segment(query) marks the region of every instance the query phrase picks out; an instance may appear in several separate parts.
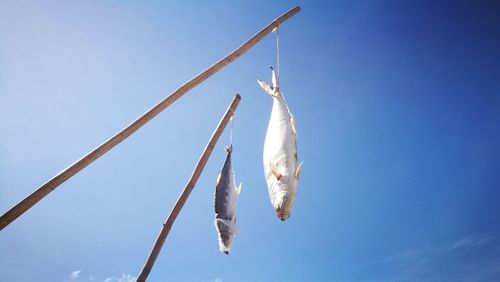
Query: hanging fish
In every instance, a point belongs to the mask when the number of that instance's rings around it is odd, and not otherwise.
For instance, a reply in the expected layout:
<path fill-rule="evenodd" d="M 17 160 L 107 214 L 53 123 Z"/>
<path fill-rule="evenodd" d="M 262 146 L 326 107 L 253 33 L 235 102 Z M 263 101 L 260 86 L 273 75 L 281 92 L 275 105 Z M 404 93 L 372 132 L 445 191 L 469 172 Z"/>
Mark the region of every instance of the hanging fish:
<path fill-rule="evenodd" d="M 234 237 L 238 232 L 238 229 L 236 225 L 236 202 L 241 190 L 241 183 L 237 188 L 235 185 L 235 178 L 232 166 L 231 156 L 232 150 L 232 145 L 225 148 L 227 155 L 222 169 L 217 178 L 214 203 L 215 213 L 215 225 L 218 232 L 218 239 L 220 251 L 228 255 L 232 245 L 232 241 Z"/>
<path fill-rule="evenodd" d="M 298 182 L 300 175 L 303 163 L 298 164 L 297 151 L 297 133 L 295 121 L 286 104 L 278 86 L 274 69 L 271 66 L 272 74 L 272 85 L 262 81 L 257 80 L 260 86 L 272 97 L 273 101 L 272 110 L 264 145 L 263 158 L 264 171 L 271 203 L 277 215 L 282 221 L 286 220 L 289 216 L 295 200 Z"/>

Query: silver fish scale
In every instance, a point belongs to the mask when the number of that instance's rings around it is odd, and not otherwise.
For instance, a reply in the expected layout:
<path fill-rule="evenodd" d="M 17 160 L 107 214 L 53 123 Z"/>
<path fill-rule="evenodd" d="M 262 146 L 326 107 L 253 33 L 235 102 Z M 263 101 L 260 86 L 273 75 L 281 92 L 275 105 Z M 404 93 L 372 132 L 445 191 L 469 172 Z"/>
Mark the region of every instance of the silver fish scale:
<path fill-rule="evenodd" d="M 235 185 L 231 159 L 232 145 L 226 148 L 227 154 L 223 167 L 218 177 L 215 192 L 214 202 L 215 216 L 215 225 L 218 232 L 219 247 L 220 251 L 227 255 L 228 255 L 232 245 L 232 241 L 238 230 L 235 224 L 236 222 L 236 201 L 239 195 L 240 188 L 237 189 Z"/>
<path fill-rule="evenodd" d="M 232 182 L 233 174 L 232 169 L 231 154 L 230 150 L 227 154 L 226 159 L 224 165 L 220 174 L 220 178 L 216 186 L 215 192 L 215 196 L 214 205 L 216 217 L 217 218 L 232 220 L 234 216 L 229 208 L 229 204 L 232 191 L 229 189 L 234 189 Z"/>

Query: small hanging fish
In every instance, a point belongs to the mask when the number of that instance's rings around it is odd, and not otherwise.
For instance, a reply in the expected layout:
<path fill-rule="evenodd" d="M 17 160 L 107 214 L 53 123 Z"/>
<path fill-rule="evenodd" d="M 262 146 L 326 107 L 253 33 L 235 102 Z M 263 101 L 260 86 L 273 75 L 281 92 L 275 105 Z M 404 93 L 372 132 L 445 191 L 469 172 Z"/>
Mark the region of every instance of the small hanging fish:
<path fill-rule="evenodd" d="M 235 185 L 235 178 L 232 166 L 231 156 L 232 150 L 232 145 L 230 145 L 224 149 L 226 149 L 227 155 L 222 169 L 217 178 L 214 203 L 215 213 L 215 224 L 218 234 L 219 247 L 220 251 L 228 255 L 232 245 L 232 241 L 234 237 L 238 232 L 238 229 L 236 225 L 236 202 L 241 190 L 241 183 L 237 188 Z"/>
<path fill-rule="evenodd" d="M 265 82 L 258 80 L 259 85 L 273 98 L 273 106 L 264 145 L 263 156 L 264 171 L 269 193 L 270 199 L 278 217 L 283 221 L 288 218 L 294 203 L 296 195 L 298 182 L 302 167 L 302 161 L 299 165 L 297 155 L 297 134 L 295 121 L 286 104 L 278 86 L 274 70 L 271 66 L 272 74 L 272 86 Z"/>

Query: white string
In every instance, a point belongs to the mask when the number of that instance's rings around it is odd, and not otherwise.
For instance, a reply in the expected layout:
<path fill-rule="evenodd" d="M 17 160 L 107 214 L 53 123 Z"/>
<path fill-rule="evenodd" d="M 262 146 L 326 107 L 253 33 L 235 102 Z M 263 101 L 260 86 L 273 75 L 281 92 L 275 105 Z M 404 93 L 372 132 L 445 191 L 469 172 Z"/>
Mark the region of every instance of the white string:
<path fill-rule="evenodd" d="M 230 146 L 232 146 L 233 132 L 233 131 L 234 115 L 232 115 L 230 119 L 231 121 L 230 134 L 230 138 L 229 142 Z"/>
<path fill-rule="evenodd" d="M 277 65 L 277 85 L 280 86 L 280 56 L 279 39 L 279 26 L 277 26 L 276 29 L 276 41 Z"/>

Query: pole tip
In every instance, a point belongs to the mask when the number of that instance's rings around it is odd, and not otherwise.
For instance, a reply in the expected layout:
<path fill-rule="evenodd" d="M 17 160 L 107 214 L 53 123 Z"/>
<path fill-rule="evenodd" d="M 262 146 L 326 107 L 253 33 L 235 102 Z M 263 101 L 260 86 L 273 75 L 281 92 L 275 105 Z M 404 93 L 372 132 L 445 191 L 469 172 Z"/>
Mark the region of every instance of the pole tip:
<path fill-rule="evenodd" d="M 240 100 L 241 100 L 241 97 L 239 93 L 236 93 L 235 98 L 235 99 Z"/>

